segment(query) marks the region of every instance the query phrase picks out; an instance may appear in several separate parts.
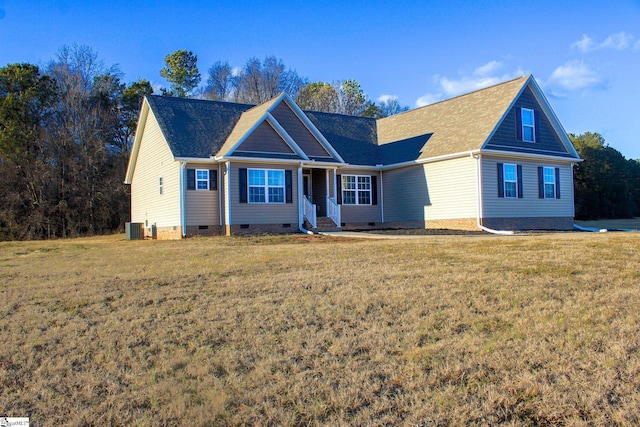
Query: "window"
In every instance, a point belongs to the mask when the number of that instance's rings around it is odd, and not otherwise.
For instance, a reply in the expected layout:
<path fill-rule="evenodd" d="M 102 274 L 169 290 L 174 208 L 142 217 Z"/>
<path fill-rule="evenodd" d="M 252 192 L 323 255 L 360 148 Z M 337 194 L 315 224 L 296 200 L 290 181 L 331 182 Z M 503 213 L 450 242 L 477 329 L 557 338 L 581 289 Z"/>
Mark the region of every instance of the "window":
<path fill-rule="evenodd" d="M 248 169 L 248 199 L 249 203 L 285 203 L 285 174 L 283 170 Z"/>
<path fill-rule="evenodd" d="M 197 169 L 196 170 L 196 174 L 195 178 L 196 184 L 196 190 L 209 190 L 209 170 Z"/>
<path fill-rule="evenodd" d="M 159 177 L 159 194 L 162 195 L 163 193 L 163 177 Z"/>
<path fill-rule="evenodd" d="M 538 169 L 539 195 L 539 199 L 560 199 L 560 168 L 546 167 L 540 166 Z"/>
<path fill-rule="evenodd" d="M 516 165 L 508 164 L 504 164 L 504 198 L 517 198 L 517 170 Z"/>
<path fill-rule="evenodd" d="M 371 176 L 349 175 L 342 175 L 342 203 L 349 205 L 372 205 L 372 193 Z"/>
<path fill-rule="evenodd" d="M 548 167 L 544 167 L 543 170 L 544 192 L 544 198 L 555 198 L 555 184 L 556 186 L 555 177 L 555 172 L 554 168 Z"/>
<path fill-rule="evenodd" d="M 521 110 L 522 130 L 522 140 L 526 142 L 535 142 L 535 123 L 534 110 L 522 108 Z"/>

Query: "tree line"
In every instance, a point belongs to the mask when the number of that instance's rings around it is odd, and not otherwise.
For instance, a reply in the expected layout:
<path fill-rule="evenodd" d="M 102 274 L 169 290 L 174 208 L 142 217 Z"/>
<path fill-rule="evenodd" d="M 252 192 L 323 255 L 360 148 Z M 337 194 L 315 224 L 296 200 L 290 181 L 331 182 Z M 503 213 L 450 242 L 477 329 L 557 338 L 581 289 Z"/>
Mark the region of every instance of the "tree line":
<path fill-rule="evenodd" d="M 0 69 L 0 240 L 18 240 L 83 236 L 122 231 L 130 215 L 130 189 L 123 183 L 142 98 L 154 92 L 150 82 L 144 79 L 125 84 L 123 72 L 116 66 L 107 67 L 89 46 L 63 46 L 47 65 L 9 64 Z M 393 98 L 376 103 L 369 99 L 359 83 L 352 79 L 330 82 L 310 82 L 275 57 L 251 58 L 243 67 L 233 68 L 225 61 L 219 61 L 208 69 L 205 84 L 201 86 L 201 76 L 197 66 L 197 56 L 184 49 L 167 55 L 161 74 L 170 85 L 160 91 L 164 95 L 253 104 L 262 103 L 284 91 L 290 94 L 302 109 L 382 118 L 408 110 Z M 640 216 L 640 162 L 626 159 L 594 132 L 570 136 L 583 161 L 574 169 L 576 217 L 580 219 L 611 218 Z"/>

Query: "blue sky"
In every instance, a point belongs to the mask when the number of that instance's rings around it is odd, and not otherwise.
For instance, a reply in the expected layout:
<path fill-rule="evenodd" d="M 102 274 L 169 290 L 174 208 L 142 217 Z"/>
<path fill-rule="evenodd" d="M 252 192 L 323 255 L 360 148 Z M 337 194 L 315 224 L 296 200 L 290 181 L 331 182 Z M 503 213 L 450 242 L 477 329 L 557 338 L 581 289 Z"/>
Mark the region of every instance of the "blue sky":
<path fill-rule="evenodd" d="M 590 131 L 601 133 L 609 144 L 628 158 L 640 157 L 640 0 L 592 1 L 388 1 L 243 1 L 231 2 L 203 1 L 76 1 L 0 0 L 0 67 L 17 61 L 45 65 L 63 45 L 84 44 L 94 49 L 107 67 L 117 63 L 128 81 L 145 78 L 158 87 L 167 85 L 159 75 L 166 55 L 178 49 L 188 49 L 198 55 L 201 74 L 206 78 L 206 71 L 216 60 L 229 60 L 232 66 L 240 67 L 251 57 L 274 55 L 311 81 L 358 80 L 371 100 L 390 95 L 412 108 L 530 73 L 534 75 L 567 131 L 575 133 Z"/>

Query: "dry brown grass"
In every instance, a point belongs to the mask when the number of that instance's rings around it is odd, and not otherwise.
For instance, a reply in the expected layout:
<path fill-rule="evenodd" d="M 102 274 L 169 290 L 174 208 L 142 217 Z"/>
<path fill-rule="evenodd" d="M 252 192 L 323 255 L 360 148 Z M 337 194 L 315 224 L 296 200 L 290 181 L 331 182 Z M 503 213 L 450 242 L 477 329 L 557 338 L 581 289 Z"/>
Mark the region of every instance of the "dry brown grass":
<path fill-rule="evenodd" d="M 420 425 L 637 425 L 640 421 L 640 273 L 638 266 L 640 235 L 627 233 L 567 233 L 529 236 L 435 236 L 409 240 L 343 240 L 324 237 L 195 238 L 177 242 L 125 241 L 122 236 L 49 242 L 1 243 L 0 253 L 0 414 L 31 417 L 33 425 Z"/>

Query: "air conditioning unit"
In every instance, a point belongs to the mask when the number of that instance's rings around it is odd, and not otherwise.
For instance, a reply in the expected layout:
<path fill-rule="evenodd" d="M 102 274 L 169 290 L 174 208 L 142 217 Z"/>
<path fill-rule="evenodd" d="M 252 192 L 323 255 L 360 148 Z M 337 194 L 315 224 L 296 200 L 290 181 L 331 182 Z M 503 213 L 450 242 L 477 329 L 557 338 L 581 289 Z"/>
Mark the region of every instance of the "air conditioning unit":
<path fill-rule="evenodd" d="M 125 224 L 126 240 L 139 240 L 144 238 L 143 227 L 143 223 L 136 223 L 126 222 Z"/>

